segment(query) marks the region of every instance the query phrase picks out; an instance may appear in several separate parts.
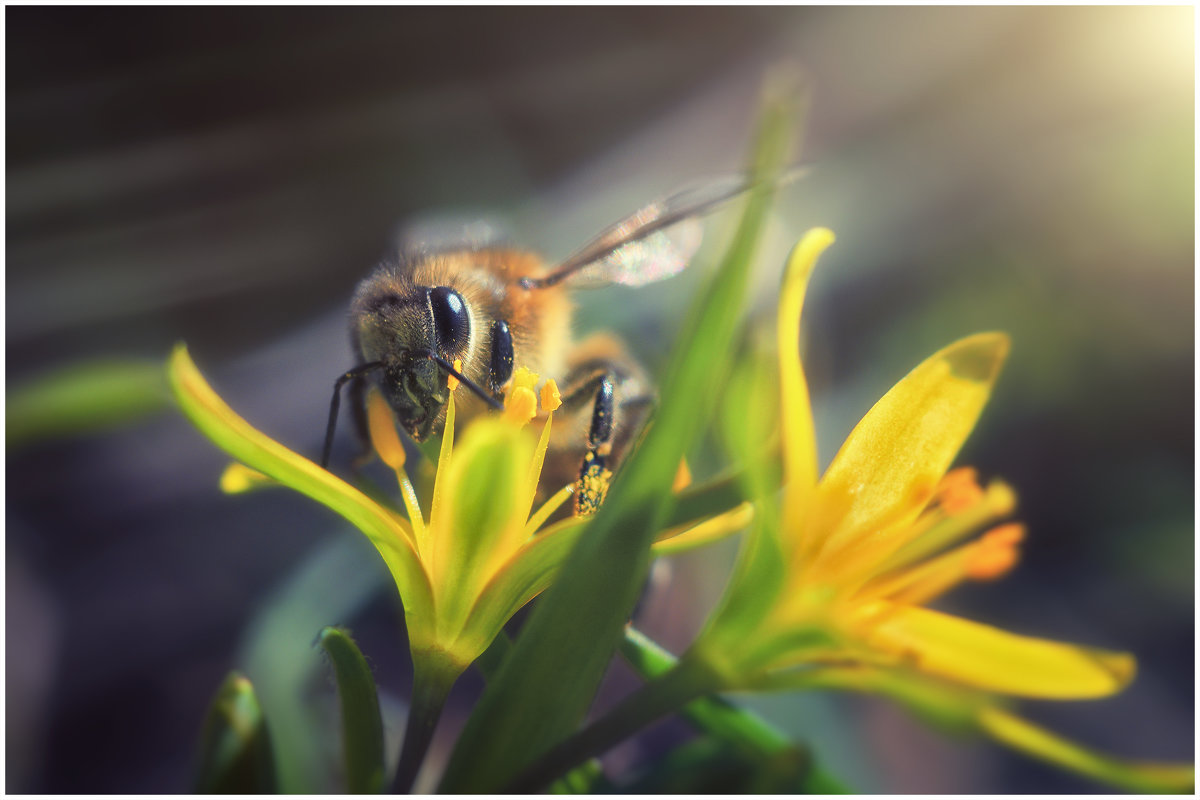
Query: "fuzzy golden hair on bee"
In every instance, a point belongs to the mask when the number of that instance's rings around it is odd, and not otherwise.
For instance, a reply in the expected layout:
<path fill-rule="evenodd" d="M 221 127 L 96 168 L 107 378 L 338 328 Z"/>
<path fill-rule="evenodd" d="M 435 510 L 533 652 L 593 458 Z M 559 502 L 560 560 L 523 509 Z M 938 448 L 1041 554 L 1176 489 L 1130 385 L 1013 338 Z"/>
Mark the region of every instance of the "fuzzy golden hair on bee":
<path fill-rule="evenodd" d="M 453 374 L 469 392 L 456 394 L 456 412 L 464 420 L 499 405 L 513 374 L 522 367 L 554 381 L 563 389 L 562 425 L 557 424 L 547 459 L 552 480 L 563 479 L 583 462 L 578 480 L 609 474 L 646 418 L 655 395 L 642 371 L 617 338 L 599 334 L 577 344 L 571 334 L 572 290 L 607 285 L 640 286 L 672 276 L 689 264 L 699 244 L 699 218 L 754 187 L 743 175 L 711 181 L 645 206 L 607 229 L 552 268 L 536 253 L 501 244 L 481 246 L 466 242 L 455 245 L 404 247 L 359 283 L 350 307 L 350 335 L 355 366 L 336 381 L 322 462 L 328 464 L 342 385 L 350 383 L 360 441 L 367 443 L 362 407 L 367 382 L 376 384 L 393 411 L 398 425 L 419 442 L 441 430 L 449 397 L 448 380 Z M 604 495 L 591 485 L 593 498 Z"/>

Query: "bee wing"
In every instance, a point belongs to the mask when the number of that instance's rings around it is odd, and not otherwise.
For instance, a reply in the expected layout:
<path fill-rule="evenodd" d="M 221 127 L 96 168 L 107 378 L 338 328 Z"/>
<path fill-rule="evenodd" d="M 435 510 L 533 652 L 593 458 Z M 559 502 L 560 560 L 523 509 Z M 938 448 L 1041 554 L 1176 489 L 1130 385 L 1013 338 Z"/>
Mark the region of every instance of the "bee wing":
<path fill-rule="evenodd" d="M 699 220 L 693 217 L 682 220 L 669 227 L 617 243 L 607 254 L 573 269 L 565 278 L 568 285 L 574 288 L 596 288 L 613 284 L 640 286 L 668 278 L 683 270 L 699 248 L 703 232 Z"/>
<path fill-rule="evenodd" d="M 558 265 L 552 272 L 541 278 L 523 280 L 524 288 L 544 288 L 567 280 L 572 287 L 592 287 L 615 284 L 640 286 L 673 276 L 685 268 L 700 245 L 701 229 L 697 218 L 710 213 L 755 187 L 755 182 L 747 175 L 733 175 L 712 179 L 677 192 L 664 199 L 649 204 L 608 228 Z M 805 170 L 796 167 L 773 181 L 778 187 L 803 175 Z"/>
<path fill-rule="evenodd" d="M 442 213 L 411 218 L 396 228 L 393 239 L 399 252 L 413 252 L 434 253 L 458 250 L 478 250 L 505 244 L 513 240 L 510 232 L 497 220 L 464 214 L 460 215 Z"/>

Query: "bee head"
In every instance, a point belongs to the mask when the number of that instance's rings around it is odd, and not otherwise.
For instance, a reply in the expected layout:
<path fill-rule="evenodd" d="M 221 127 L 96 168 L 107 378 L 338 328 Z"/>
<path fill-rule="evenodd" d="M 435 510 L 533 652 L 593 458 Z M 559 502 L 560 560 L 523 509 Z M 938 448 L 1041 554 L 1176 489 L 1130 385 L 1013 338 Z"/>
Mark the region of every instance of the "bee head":
<path fill-rule="evenodd" d="M 470 348 L 472 329 L 471 314 L 463 297 L 454 289 L 446 286 L 418 287 L 402 291 L 380 291 L 362 299 L 356 320 L 357 340 L 364 360 L 381 364 L 376 380 L 402 428 L 418 442 L 427 439 L 442 416 L 449 398 L 448 376 L 454 374 L 462 380 L 452 366 L 454 359 L 465 357 Z M 483 395 L 477 386 L 467 381 L 470 391 Z"/>

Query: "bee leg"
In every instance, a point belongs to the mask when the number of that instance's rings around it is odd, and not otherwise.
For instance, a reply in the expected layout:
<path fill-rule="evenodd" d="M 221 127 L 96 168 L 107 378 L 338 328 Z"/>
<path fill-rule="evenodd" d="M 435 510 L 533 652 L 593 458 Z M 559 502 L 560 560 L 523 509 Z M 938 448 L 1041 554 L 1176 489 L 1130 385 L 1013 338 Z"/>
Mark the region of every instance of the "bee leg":
<path fill-rule="evenodd" d="M 356 474 L 372 459 L 372 452 L 366 406 L 366 390 L 368 385 L 365 378 L 357 378 L 350 383 L 348 390 L 353 427 L 358 448 L 351 461 L 351 466 Z"/>
<path fill-rule="evenodd" d="M 364 377 L 372 371 L 384 367 L 383 362 L 376 361 L 363 364 L 355 367 L 337 378 L 332 397 L 322 453 L 321 464 L 322 469 L 327 469 L 329 463 L 340 404 L 340 393 L 343 386 L 348 382 L 361 383 Z M 356 402 L 356 406 L 362 404 Z"/>
<path fill-rule="evenodd" d="M 592 414 L 588 435 L 588 450 L 584 457 L 577 480 L 574 501 L 575 516 L 583 516 L 595 513 L 603 501 L 611 481 L 612 473 L 607 467 L 608 457 L 611 451 L 615 405 L 614 376 L 607 371 L 595 376 L 564 398 L 564 405 L 573 405 L 585 397 L 592 396 Z"/>
<path fill-rule="evenodd" d="M 503 387 L 512 376 L 514 361 L 513 341 L 507 321 L 497 319 L 491 324 L 490 335 L 489 387 L 495 399 L 503 401 Z"/>

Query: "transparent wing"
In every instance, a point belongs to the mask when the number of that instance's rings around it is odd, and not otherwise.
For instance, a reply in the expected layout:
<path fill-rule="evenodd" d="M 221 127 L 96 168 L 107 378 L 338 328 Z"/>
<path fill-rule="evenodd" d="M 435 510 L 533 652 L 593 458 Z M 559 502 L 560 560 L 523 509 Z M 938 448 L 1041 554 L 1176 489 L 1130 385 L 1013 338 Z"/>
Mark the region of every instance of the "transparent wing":
<path fill-rule="evenodd" d="M 671 277 L 684 269 L 698 250 L 702 239 L 702 226 L 696 218 L 687 218 L 667 228 L 652 232 L 642 238 L 624 240 L 599 258 L 575 269 L 565 278 L 568 285 L 577 288 L 593 288 L 614 284 L 641 286 Z"/>
<path fill-rule="evenodd" d="M 512 237 L 506 227 L 498 221 L 468 214 L 439 213 L 410 218 L 396 228 L 393 238 L 396 248 L 401 252 L 416 252 L 435 253 L 458 250 L 478 250 L 505 244 L 512 241 Z"/>
<path fill-rule="evenodd" d="M 754 187 L 754 182 L 746 174 L 715 178 L 684 189 L 644 207 L 605 230 L 561 263 L 550 274 L 538 279 L 524 279 L 525 288 L 543 288 L 567 280 L 571 286 L 588 287 L 613 284 L 640 286 L 675 275 L 687 265 L 700 243 L 701 228 L 696 218 L 711 213 Z M 774 181 L 775 185 L 790 182 L 804 173 L 797 167 Z"/>

